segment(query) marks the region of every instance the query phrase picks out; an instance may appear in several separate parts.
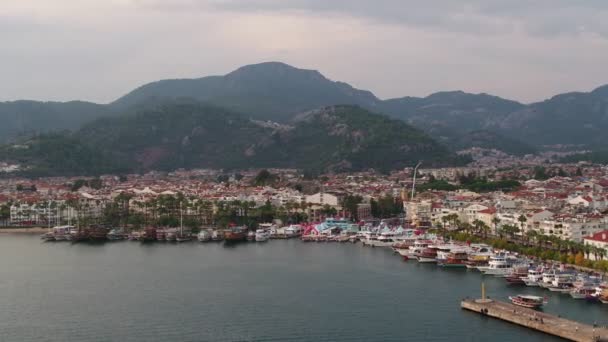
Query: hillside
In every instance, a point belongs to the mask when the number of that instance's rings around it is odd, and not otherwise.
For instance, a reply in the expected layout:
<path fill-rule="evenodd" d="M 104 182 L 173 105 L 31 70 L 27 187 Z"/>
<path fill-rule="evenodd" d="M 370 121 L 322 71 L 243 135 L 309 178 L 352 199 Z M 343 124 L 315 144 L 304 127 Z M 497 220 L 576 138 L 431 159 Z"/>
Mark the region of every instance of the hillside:
<path fill-rule="evenodd" d="M 128 116 L 99 119 L 74 133 L 44 135 L 24 142 L 20 146 L 3 148 L 5 158 L 32 166 L 29 175 L 47 175 L 71 173 L 72 168 L 83 174 L 125 171 L 168 170 L 201 167 L 224 168 L 272 167 L 291 167 L 305 169 L 342 171 L 375 168 L 385 170 L 408 166 L 423 158 L 428 165 L 450 165 L 462 163 L 464 160 L 451 154 L 427 135 L 402 122 L 369 112 L 359 107 L 351 106 L 328 107 L 300 115 L 288 126 L 268 127 L 218 107 L 188 102 L 164 104 L 153 109 L 147 108 Z M 48 150 L 39 146 L 49 146 L 60 151 L 47 156 Z"/>

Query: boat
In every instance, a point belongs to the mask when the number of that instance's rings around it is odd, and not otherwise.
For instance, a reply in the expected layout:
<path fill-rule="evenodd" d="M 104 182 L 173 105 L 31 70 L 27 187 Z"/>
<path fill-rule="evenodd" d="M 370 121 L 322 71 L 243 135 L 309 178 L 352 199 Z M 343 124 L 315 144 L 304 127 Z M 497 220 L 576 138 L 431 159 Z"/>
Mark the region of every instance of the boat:
<path fill-rule="evenodd" d="M 224 239 L 224 235 L 225 235 L 223 231 L 218 230 L 214 230 L 211 235 L 211 241 L 217 242 L 225 240 Z"/>
<path fill-rule="evenodd" d="M 256 241 L 256 232 L 254 231 L 249 231 L 247 232 L 247 236 L 246 240 L 251 242 Z"/>
<path fill-rule="evenodd" d="M 89 229 L 89 232 L 88 237 L 90 241 L 95 242 L 102 242 L 107 240 L 108 229 L 104 227 L 100 226 L 94 226 Z"/>
<path fill-rule="evenodd" d="M 192 237 L 191 233 L 187 232 L 177 232 L 175 237 L 175 241 L 179 243 L 185 242 L 192 241 Z"/>
<path fill-rule="evenodd" d="M 552 284 L 548 288 L 550 291 L 555 292 L 566 293 L 570 293 L 574 287 L 573 283 L 574 281 L 574 275 L 570 273 L 557 273 L 554 278 Z"/>
<path fill-rule="evenodd" d="M 207 230 L 202 230 L 198 233 L 197 238 L 199 242 L 207 242 L 211 241 L 211 233 Z"/>
<path fill-rule="evenodd" d="M 466 262 L 468 259 L 468 253 L 464 250 L 457 251 L 457 250 L 449 253 L 446 260 L 441 263 L 441 266 L 445 267 L 456 268 L 466 268 Z"/>
<path fill-rule="evenodd" d="M 224 238 L 225 242 L 237 242 L 246 241 L 247 237 L 247 231 L 246 227 L 242 226 L 237 226 L 239 227 L 233 227 L 227 231 L 225 233 Z"/>
<path fill-rule="evenodd" d="M 509 298 L 514 305 L 516 305 L 528 308 L 537 309 L 541 308 L 546 302 L 545 298 L 537 296 L 527 295 L 520 295 L 514 296 L 509 296 Z"/>
<path fill-rule="evenodd" d="M 285 234 L 287 238 L 293 238 L 301 236 L 303 231 L 303 227 L 302 226 L 297 224 L 293 224 L 286 228 L 285 229 Z"/>
<path fill-rule="evenodd" d="M 606 288 L 601 288 L 599 292 L 596 296 L 599 301 L 604 304 L 608 304 L 608 289 Z"/>
<path fill-rule="evenodd" d="M 511 271 L 505 278 L 508 284 L 513 285 L 525 285 L 524 277 L 525 278 L 527 278 L 529 270 L 527 266 L 528 265 L 519 265 L 521 266 L 513 267 Z"/>
<path fill-rule="evenodd" d="M 480 271 L 486 275 L 503 276 L 507 276 L 511 272 L 513 267 L 518 261 L 510 256 L 500 253 L 502 254 L 497 254 L 491 258 L 488 264 L 487 268 L 477 268 L 481 270 Z"/>
<path fill-rule="evenodd" d="M 140 236 L 142 232 L 138 231 L 132 231 L 127 237 L 128 240 L 131 241 L 138 241 Z"/>
<path fill-rule="evenodd" d="M 118 228 L 114 228 L 108 232 L 107 237 L 108 240 L 113 241 L 124 240 L 127 236 L 122 229 Z"/>
<path fill-rule="evenodd" d="M 526 277 L 522 278 L 523 281 L 526 286 L 535 287 L 539 286 L 539 284 L 542 280 L 542 274 L 543 274 L 541 269 L 536 269 L 532 268 L 528 270 L 528 273 Z"/>
<path fill-rule="evenodd" d="M 54 237 L 55 241 L 67 241 L 69 235 L 71 231 L 74 227 L 70 226 L 57 226 L 52 228 L 52 233 Z"/>
<path fill-rule="evenodd" d="M 420 253 L 416 255 L 418 262 L 423 263 L 434 263 L 438 261 L 436 259 L 437 255 L 437 248 L 433 246 L 428 246 L 427 248 L 423 249 Z"/>
<path fill-rule="evenodd" d="M 156 237 L 157 229 L 154 227 L 147 227 L 139 236 L 139 241 L 143 243 L 151 242 L 156 241 Z"/>
<path fill-rule="evenodd" d="M 47 242 L 57 241 L 55 239 L 55 237 L 52 231 L 45 233 L 40 236 L 41 239 Z"/>
<path fill-rule="evenodd" d="M 264 229 L 257 229 L 255 233 L 255 241 L 258 242 L 263 242 L 268 241 L 270 237 L 270 233 L 266 230 Z"/>
<path fill-rule="evenodd" d="M 166 241 L 167 230 L 163 229 L 157 229 L 156 234 L 156 241 L 157 241 L 161 242 Z"/>
<path fill-rule="evenodd" d="M 180 201 L 180 226 L 179 230 L 176 235 L 176 242 L 180 243 L 185 242 L 191 241 L 192 239 L 192 235 L 190 231 L 184 231 L 183 222 L 183 213 L 182 204 Z"/>
<path fill-rule="evenodd" d="M 596 289 L 595 288 L 587 287 L 578 287 L 580 288 L 574 287 L 570 292 L 571 297 L 575 299 L 585 299 L 589 297 L 594 295 L 596 293 Z"/>
<path fill-rule="evenodd" d="M 552 286 L 553 281 L 555 278 L 556 271 L 553 269 L 546 269 L 542 274 L 541 281 L 537 284 L 541 287 L 546 288 Z"/>
<path fill-rule="evenodd" d="M 165 231 L 165 241 L 170 242 L 176 242 L 177 232 L 178 231 L 174 228 L 173 228 Z"/>
<path fill-rule="evenodd" d="M 71 233 L 72 239 L 71 237 L 71 242 L 74 243 L 81 242 L 89 240 L 89 231 L 88 229 L 78 228 L 75 232 Z"/>

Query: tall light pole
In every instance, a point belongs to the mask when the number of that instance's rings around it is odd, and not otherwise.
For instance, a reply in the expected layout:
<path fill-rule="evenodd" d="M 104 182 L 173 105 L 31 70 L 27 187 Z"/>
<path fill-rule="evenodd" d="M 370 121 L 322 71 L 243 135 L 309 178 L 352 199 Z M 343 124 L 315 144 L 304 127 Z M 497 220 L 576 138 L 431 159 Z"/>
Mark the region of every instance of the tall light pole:
<path fill-rule="evenodd" d="M 422 162 L 420 160 L 415 167 L 413 173 L 413 180 L 411 196 L 411 201 L 413 201 L 415 193 L 415 185 L 417 173 L 418 168 L 421 166 Z"/>

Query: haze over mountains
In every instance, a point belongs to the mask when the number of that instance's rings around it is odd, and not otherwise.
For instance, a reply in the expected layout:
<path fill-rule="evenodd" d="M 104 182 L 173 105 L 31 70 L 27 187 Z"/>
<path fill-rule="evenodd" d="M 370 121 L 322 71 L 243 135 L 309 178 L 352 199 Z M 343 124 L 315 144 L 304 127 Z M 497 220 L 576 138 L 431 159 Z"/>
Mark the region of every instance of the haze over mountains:
<path fill-rule="evenodd" d="M 472 147 L 498 148 L 513 154 L 530 153 L 547 144 L 573 144 L 598 149 L 608 141 L 604 132 L 608 127 L 608 85 L 587 93 L 582 92 L 562 94 L 544 101 L 527 105 L 487 94 L 470 94 L 459 91 L 439 92 L 423 98 L 411 97 L 382 100 L 369 91 L 356 89 L 345 83 L 331 81 L 317 71 L 300 69 L 279 62 L 269 62 L 242 67 L 224 76 L 212 76 L 195 79 L 164 80 L 144 85 L 107 105 L 82 102 L 69 103 L 21 101 L 0 103 L 0 140 L 6 142 L 21 136 L 50 131 L 75 130 L 71 137 L 80 141 L 86 136 L 104 146 L 104 153 L 125 163 L 134 158 L 140 168 L 178 166 L 183 167 L 206 166 L 220 167 L 239 166 L 245 161 L 256 165 L 301 167 L 312 155 L 324 156 L 308 160 L 320 168 L 334 168 L 340 165 L 347 168 L 379 167 L 379 161 L 373 161 L 373 153 L 367 153 L 382 144 L 382 158 L 399 152 L 388 145 L 395 144 L 409 158 L 422 158 L 421 151 L 449 162 L 458 161 L 448 150 Z M 327 126 L 323 115 L 315 117 L 316 131 L 306 131 L 311 128 L 298 119 L 306 112 L 321 109 L 325 113 L 332 113 L 332 125 Z M 376 123 L 364 132 L 361 144 L 357 144 L 356 123 L 362 116 L 367 123 Z M 250 120 L 271 120 L 288 126 L 261 125 Z M 328 136 L 341 137 L 324 147 L 316 144 Z M 405 161 L 400 157 L 387 164 L 391 167 L 404 166 Z M 179 150 L 158 146 L 158 141 L 181 146 Z M 232 143 L 246 138 L 238 134 L 245 130 L 252 140 L 246 143 Z M 206 134 L 189 132 L 195 122 Z M 211 122 L 220 130 L 215 132 L 204 127 Z M 387 121 L 380 114 L 406 122 Z M 334 133 L 341 129 L 350 132 L 348 136 Z M 182 127 L 167 131 L 165 127 Z M 236 125 L 236 130 L 227 129 L 231 125 Z"/>

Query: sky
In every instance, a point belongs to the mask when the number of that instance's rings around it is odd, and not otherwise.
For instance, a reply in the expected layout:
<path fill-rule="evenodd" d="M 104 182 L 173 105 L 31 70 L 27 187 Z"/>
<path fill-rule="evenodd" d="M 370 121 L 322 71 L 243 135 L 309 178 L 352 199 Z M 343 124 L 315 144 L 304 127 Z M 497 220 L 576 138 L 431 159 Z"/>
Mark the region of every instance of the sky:
<path fill-rule="evenodd" d="M 23 99 L 50 101 L 83 100 L 106 103 L 147 82 L 170 78 L 191 78 L 225 74 L 243 65 L 269 61 L 280 61 L 301 68 L 318 70 L 330 79 L 346 82 L 358 88 L 370 90 L 381 98 L 408 96 L 425 96 L 437 91 L 460 90 L 476 93 L 483 92 L 528 103 L 545 99 L 557 94 L 572 91 L 589 91 L 608 82 L 608 0 L 423 0 L 38 0 L 2 0 L 0 6 L 0 101 Z"/>

